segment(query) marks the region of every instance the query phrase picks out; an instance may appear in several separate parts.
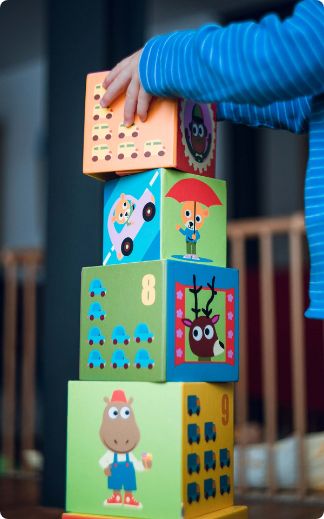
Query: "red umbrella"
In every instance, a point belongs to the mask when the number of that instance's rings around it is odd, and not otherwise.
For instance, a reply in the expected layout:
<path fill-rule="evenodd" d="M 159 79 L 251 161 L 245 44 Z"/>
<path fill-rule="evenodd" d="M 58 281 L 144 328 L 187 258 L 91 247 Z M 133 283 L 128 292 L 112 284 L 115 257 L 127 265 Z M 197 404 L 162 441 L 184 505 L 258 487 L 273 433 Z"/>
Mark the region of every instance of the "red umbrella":
<path fill-rule="evenodd" d="M 196 230 L 195 228 L 196 206 L 196 202 L 209 207 L 216 205 L 222 205 L 218 197 L 214 191 L 204 182 L 200 180 L 196 179 L 188 178 L 190 179 L 183 179 L 176 183 L 168 192 L 165 196 L 170 197 L 174 199 L 180 203 L 187 201 L 194 201 L 194 234 Z"/>

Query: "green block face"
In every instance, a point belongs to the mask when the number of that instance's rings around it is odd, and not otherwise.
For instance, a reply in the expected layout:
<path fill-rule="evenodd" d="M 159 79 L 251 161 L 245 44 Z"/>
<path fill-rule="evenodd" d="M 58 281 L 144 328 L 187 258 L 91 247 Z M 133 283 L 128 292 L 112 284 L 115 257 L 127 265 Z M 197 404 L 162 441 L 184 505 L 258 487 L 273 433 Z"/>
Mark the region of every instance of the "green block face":
<path fill-rule="evenodd" d="M 180 381 L 233 382 L 238 379 L 239 362 L 238 353 L 238 271 L 201 264 L 185 263 L 174 260 L 160 260 L 130 264 L 84 268 L 82 272 L 80 354 L 80 380 L 144 381 L 151 382 Z"/>
<path fill-rule="evenodd" d="M 108 382 L 69 382 L 67 466 L 67 482 L 66 505 L 67 511 L 121 517 L 131 517 L 176 519 L 180 518 L 181 489 L 181 384 L 112 383 Z M 112 486 L 121 487 L 123 501 L 125 486 L 133 491 L 134 497 L 143 504 L 143 508 L 139 510 L 122 506 L 105 506 L 103 502 L 113 494 Z M 109 482 L 104 470 L 109 464 L 120 463 L 121 455 L 116 461 L 112 449 L 127 451 L 129 458 L 127 462 L 133 466 L 126 467 L 126 459 L 120 475 L 114 466 Z M 153 456 L 154 469 L 145 470 L 142 461 L 144 452 Z M 130 418 L 121 418 L 127 414 L 126 408 L 130 409 L 131 414 Z M 127 401 L 121 403 L 122 391 Z M 115 420 L 113 412 L 118 408 L 118 415 Z M 111 400 L 110 404 L 104 401 L 105 397 Z M 115 389 L 120 392 L 114 394 Z"/>
<path fill-rule="evenodd" d="M 121 264 L 162 259 L 173 259 L 191 263 L 204 263 L 222 267 L 226 267 L 226 222 L 227 206 L 226 183 L 220 180 L 206 178 L 161 168 L 133 176 L 126 176 L 116 180 L 106 182 L 104 190 L 103 255 L 103 265 Z"/>
<path fill-rule="evenodd" d="M 181 383 L 169 383 L 161 384 L 122 382 L 78 382 L 69 382 L 67 457 L 67 480 L 66 507 L 68 512 L 114 517 L 125 517 L 149 519 L 192 519 L 231 506 L 233 502 L 233 384 Z"/>
<path fill-rule="evenodd" d="M 165 309 L 166 289 L 166 262 L 157 261 L 146 263 L 138 263 L 130 265 L 116 265 L 109 267 L 91 267 L 82 269 L 80 356 L 80 376 L 81 380 L 166 381 L 166 325 Z M 96 288 L 97 280 L 101 287 Z"/>

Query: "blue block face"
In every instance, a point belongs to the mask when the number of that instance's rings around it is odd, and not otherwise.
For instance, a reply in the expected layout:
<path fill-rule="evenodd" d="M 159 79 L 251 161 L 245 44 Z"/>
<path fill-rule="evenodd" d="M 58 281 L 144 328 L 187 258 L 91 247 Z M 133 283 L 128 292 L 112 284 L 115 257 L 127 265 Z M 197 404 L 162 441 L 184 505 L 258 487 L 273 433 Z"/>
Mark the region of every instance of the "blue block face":
<path fill-rule="evenodd" d="M 181 264 L 173 261 L 167 261 L 167 379 L 171 381 L 216 381 L 221 382 L 230 381 L 237 382 L 239 375 L 239 301 L 238 270 L 228 269 L 203 265 Z M 197 412 L 196 407 L 191 413 Z"/>
<path fill-rule="evenodd" d="M 160 170 L 156 170 L 111 181 L 105 183 L 104 194 L 103 250 L 103 265 L 109 265 L 153 260 L 160 258 L 161 195 L 161 177 Z"/>

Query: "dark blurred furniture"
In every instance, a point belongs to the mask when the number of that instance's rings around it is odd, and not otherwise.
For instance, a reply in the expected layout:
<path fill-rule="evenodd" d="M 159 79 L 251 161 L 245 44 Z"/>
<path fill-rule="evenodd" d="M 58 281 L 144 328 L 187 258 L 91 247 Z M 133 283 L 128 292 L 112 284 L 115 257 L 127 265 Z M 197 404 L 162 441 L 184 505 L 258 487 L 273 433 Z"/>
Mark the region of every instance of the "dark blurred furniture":
<path fill-rule="evenodd" d="M 80 278 L 82 266 L 101 265 L 103 193 L 103 183 L 82 174 L 84 106 L 86 75 L 91 72 L 110 69 L 122 58 L 140 48 L 144 42 L 145 4 L 144 0 L 135 0 L 128 4 L 111 0 L 93 0 L 86 2 L 75 0 L 48 0 L 49 44 L 49 72 L 48 76 L 49 94 L 48 162 L 49 166 L 46 280 L 45 323 L 42 345 L 44 352 L 43 374 L 44 380 L 44 456 L 45 460 L 43 494 L 43 504 L 50 506 L 64 506 L 65 494 L 67 383 L 70 379 L 78 379 L 79 347 Z"/>

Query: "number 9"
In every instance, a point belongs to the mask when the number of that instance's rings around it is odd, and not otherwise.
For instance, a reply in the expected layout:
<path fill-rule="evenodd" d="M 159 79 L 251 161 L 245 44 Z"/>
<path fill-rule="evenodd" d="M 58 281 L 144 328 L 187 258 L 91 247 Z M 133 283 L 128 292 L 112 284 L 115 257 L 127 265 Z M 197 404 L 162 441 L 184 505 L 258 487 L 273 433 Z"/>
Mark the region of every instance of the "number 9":
<path fill-rule="evenodd" d="M 224 394 L 222 398 L 222 415 L 223 413 L 222 422 L 225 427 L 228 424 L 229 420 L 229 398 L 227 394 Z"/>

